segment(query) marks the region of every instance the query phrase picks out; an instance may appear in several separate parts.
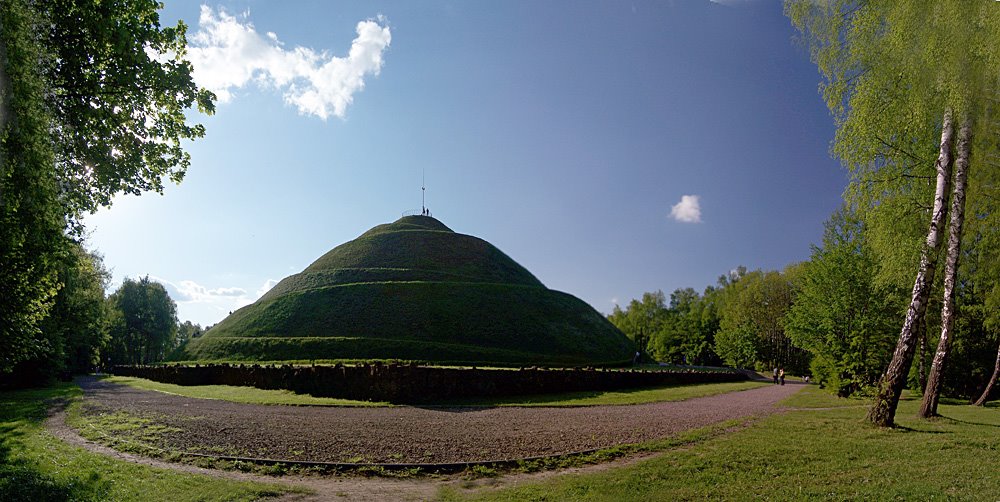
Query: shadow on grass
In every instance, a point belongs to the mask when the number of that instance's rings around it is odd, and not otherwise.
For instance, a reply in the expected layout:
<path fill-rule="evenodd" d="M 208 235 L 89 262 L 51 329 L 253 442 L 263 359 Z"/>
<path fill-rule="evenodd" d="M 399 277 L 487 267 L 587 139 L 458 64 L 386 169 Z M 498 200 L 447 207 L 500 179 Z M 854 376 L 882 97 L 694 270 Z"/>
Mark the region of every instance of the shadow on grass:
<path fill-rule="evenodd" d="M 891 427 L 891 430 L 898 432 L 912 433 L 919 434 L 929 434 L 933 435 L 940 434 L 946 434 L 950 433 L 946 431 L 930 430 L 918 429 L 898 424 L 898 423 Z"/>
<path fill-rule="evenodd" d="M 92 475 L 88 478 L 58 479 L 43 472 L 33 460 L 21 454 L 29 448 L 33 429 L 40 429 L 47 415 L 46 410 L 50 399 L 65 399 L 72 395 L 72 387 L 62 386 L 37 390 L 0 391 L 0 501 L 40 501 L 93 500 L 100 499 L 102 481 Z"/>
<path fill-rule="evenodd" d="M 959 423 L 970 425 L 983 426 L 987 427 L 1000 428 L 1000 425 L 980 422 L 976 422 L 968 421 L 946 416 L 942 415 L 939 415 L 939 418 Z"/>

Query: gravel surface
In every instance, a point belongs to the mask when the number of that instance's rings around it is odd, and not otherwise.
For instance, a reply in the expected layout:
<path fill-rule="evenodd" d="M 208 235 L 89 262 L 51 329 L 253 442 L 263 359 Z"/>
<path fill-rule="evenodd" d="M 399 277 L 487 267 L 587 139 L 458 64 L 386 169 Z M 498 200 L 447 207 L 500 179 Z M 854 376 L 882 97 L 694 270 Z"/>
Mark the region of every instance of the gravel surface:
<path fill-rule="evenodd" d="M 422 408 L 418 407 L 358 408 L 250 405 L 214 400 L 189 398 L 92 380 L 80 381 L 85 393 L 85 414 L 122 411 L 182 430 L 163 435 L 160 446 L 168 449 L 277 460 L 382 463 L 441 463 L 494 461 L 562 454 L 653 440 L 730 419 L 767 414 L 778 410 L 776 403 L 801 389 L 801 384 L 794 383 L 683 401 L 636 405 L 565 408 Z"/>

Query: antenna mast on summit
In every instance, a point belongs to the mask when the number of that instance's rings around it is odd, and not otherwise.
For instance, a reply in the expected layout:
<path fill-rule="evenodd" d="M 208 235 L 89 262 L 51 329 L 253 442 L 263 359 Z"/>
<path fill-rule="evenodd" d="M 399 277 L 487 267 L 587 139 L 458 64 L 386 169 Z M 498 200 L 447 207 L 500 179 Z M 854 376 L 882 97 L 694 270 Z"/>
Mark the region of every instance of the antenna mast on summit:
<path fill-rule="evenodd" d="M 422 172 L 422 184 L 421 188 L 422 192 L 422 215 L 426 215 L 428 214 L 425 203 L 425 168 Z"/>

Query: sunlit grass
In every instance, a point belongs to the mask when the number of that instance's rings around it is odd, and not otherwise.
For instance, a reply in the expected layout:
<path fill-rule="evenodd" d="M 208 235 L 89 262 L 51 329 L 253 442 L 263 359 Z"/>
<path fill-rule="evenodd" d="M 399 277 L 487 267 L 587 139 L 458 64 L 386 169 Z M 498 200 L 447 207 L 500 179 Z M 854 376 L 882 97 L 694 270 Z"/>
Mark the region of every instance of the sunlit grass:
<path fill-rule="evenodd" d="M 440 495 L 447 500 L 771 500 L 996 500 L 1000 489 L 1000 415 L 995 407 L 979 408 L 966 405 L 940 405 L 941 418 L 928 421 L 914 418 L 919 402 L 909 397 L 902 400 L 897 417 L 900 429 L 879 429 L 866 425 L 864 401 L 838 399 L 812 386 L 783 403 L 789 407 L 810 408 L 773 415 L 746 429 L 663 454 L 638 464 L 586 475 L 562 475 L 540 482 L 497 491 L 485 488 L 471 493 L 449 488 Z"/>
<path fill-rule="evenodd" d="M 127 385 L 137 388 L 188 397 L 206 399 L 213 399 L 250 404 L 279 405 L 340 406 L 365 407 L 390 406 L 390 403 L 362 401 L 322 397 L 316 397 L 306 394 L 300 394 L 287 390 L 265 390 L 252 387 L 217 385 L 183 386 L 138 378 L 113 376 L 104 380 L 108 382 Z"/>
<path fill-rule="evenodd" d="M 46 416 L 47 401 L 51 399 L 72 399 L 81 394 L 79 388 L 71 385 L 36 390 L 0 392 L 0 500 L 145 500 L 206 501 L 215 500 L 238 501 L 280 496 L 290 490 L 281 486 L 235 481 L 138 465 L 97 454 L 66 444 L 45 430 L 43 423 Z"/>
<path fill-rule="evenodd" d="M 684 385 L 665 387 L 612 391 L 602 391 L 539 395 L 456 401 L 450 404 L 477 406 L 562 407 L 612 405 L 631 405 L 658 402 L 677 401 L 726 393 L 747 390 L 769 385 L 770 383 L 753 381 Z"/>
<path fill-rule="evenodd" d="M 769 383 L 744 381 L 736 382 L 684 385 L 667 387 L 613 391 L 603 391 L 506 397 L 486 399 L 447 401 L 439 404 L 449 406 L 479 406 L 483 407 L 504 406 L 579 406 L 624 405 L 683 400 L 751 389 L 769 385 Z M 306 394 L 299 394 L 286 390 L 265 390 L 247 387 L 217 385 L 185 386 L 157 382 L 140 378 L 115 376 L 105 378 L 108 382 L 122 384 L 142 389 L 195 398 L 216 399 L 240 403 L 274 405 L 347 406 L 393 406 L 387 403 L 316 397 Z"/>

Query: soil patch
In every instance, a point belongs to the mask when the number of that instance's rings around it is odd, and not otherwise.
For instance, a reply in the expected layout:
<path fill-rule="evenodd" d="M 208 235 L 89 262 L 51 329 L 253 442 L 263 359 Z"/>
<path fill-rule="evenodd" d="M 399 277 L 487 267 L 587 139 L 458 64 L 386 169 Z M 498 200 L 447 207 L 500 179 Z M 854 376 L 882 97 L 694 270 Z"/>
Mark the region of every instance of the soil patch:
<path fill-rule="evenodd" d="M 293 407 L 243 404 L 183 397 L 103 382 L 95 379 L 83 379 L 79 382 L 84 391 L 84 414 L 125 412 L 169 427 L 160 437 L 158 446 L 169 450 L 290 461 L 403 464 L 420 464 L 506 461 L 532 457 L 563 455 L 576 452 L 646 442 L 731 419 L 776 412 L 776 403 L 800 389 L 801 385 L 769 386 L 745 391 L 683 401 L 626 406 L 606 406 L 571 408 L 423 408 L 417 407 L 365 408 Z"/>

